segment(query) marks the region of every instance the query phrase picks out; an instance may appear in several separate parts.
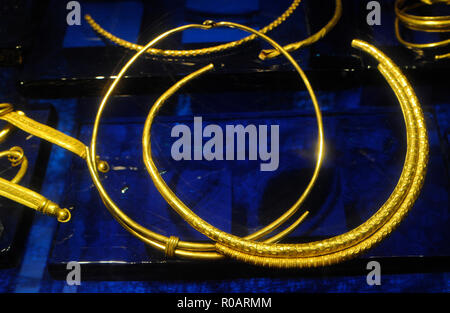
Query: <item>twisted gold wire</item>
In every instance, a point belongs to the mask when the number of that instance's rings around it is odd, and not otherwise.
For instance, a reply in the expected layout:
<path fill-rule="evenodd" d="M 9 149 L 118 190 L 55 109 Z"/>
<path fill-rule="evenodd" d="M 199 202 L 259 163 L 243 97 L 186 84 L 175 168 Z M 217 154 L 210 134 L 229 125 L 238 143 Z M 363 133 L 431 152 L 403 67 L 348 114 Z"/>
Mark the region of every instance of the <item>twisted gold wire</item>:
<path fill-rule="evenodd" d="M 17 146 L 13 146 L 9 150 L 3 151 L 0 152 L 0 158 L 7 157 L 13 167 L 16 167 L 20 165 L 19 171 L 16 174 L 10 181 L 11 183 L 15 183 L 16 184 L 20 182 L 26 173 L 26 172 L 28 168 L 28 160 L 22 148 Z"/>
<path fill-rule="evenodd" d="M 220 52 L 240 46 L 257 38 L 257 36 L 252 34 L 242 39 L 211 47 L 191 50 L 166 50 L 151 48 L 146 50 L 146 53 L 157 56 L 180 58 L 196 57 Z M 301 41 L 285 45 L 284 49 L 290 52 L 312 44 L 324 37 L 338 22 L 342 14 L 342 0 L 335 0 L 335 11 L 333 17 L 323 28 L 311 36 Z M 118 45 L 127 49 L 138 51 L 144 47 L 142 46 L 122 39 L 112 34 L 104 29 L 89 15 L 85 15 L 85 19 L 94 31 L 101 36 Z M 273 30 L 286 20 L 297 8 L 302 0 L 295 0 L 283 14 L 271 23 L 258 31 L 265 34 Z M 273 58 L 280 55 L 276 49 L 270 49 L 261 51 L 259 58 L 263 60 Z"/>

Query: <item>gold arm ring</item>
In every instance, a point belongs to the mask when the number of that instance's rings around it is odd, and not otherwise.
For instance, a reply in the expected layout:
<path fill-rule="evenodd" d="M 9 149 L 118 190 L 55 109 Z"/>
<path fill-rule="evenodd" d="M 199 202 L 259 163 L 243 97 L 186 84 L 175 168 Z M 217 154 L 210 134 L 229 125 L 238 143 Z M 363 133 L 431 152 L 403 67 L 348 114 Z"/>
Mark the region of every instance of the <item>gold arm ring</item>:
<path fill-rule="evenodd" d="M 401 34 L 399 25 L 400 23 L 407 28 L 414 31 L 419 31 L 433 33 L 445 33 L 450 32 L 450 16 L 420 16 L 406 13 L 411 9 L 421 6 L 439 3 L 450 5 L 450 0 L 422 0 L 411 5 L 405 5 L 406 1 L 404 0 L 396 0 L 395 5 L 395 12 L 396 16 L 395 23 L 395 34 L 399 42 L 408 48 L 414 50 L 420 55 L 424 55 L 424 49 L 431 49 L 444 47 L 450 45 L 450 39 L 427 43 L 418 43 L 410 42 L 404 39 Z M 446 53 L 444 54 L 437 54 L 433 56 L 435 60 L 450 58 L 450 53 Z"/>

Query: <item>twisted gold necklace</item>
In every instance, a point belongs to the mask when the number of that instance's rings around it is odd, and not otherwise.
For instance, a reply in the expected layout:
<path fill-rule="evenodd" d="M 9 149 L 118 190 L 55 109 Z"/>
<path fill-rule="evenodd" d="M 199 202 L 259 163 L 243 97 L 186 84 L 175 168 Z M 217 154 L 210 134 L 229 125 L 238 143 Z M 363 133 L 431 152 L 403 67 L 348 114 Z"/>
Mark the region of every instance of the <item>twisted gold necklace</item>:
<path fill-rule="evenodd" d="M 0 178 L 0 196 L 2 196 L 40 212 L 44 214 L 56 217 L 59 222 L 66 222 L 70 220 L 71 215 L 69 210 L 60 208 L 57 204 L 53 202 L 41 195 L 29 189 L 18 184 L 26 173 L 28 165 L 28 161 L 22 148 L 15 146 L 8 150 L 0 152 L 0 158 L 7 157 L 13 167 L 20 166 L 20 168 L 14 178 L 9 181 L 3 178 Z"/>
<path fill-rule="evenodd" d="M 163 101 L 157 101 L 150 112 L 145 124 L 143 139 L 144 151 L 144 161 L 148 171 L 155 185 L 165 199 L 174 210 L 194 228 L 216 242 L 216 249 L 225 255 L 251 264 L 273 267 L 313 267 L 333 264 L 356 256 L 366 251 L 390 234 L 410 210 L 420 191 L 422 186 L 426 170 L 428 155 L 428 139 L 423 115 L 418 101 L 412 88 L 405 77 L 394 63 L 380 51 L 367 43 L 360 40 L 352 40 L 352 46 L 367 52 L 379 62 L 378 68 L 396 94 L 401 106 L 405 120 L 407 133 L 407 152 L 404 167 L 397 185 L 391 195 L 385 203 L 374 215 L 361 225 L 346 233 L 327 239 L 308 243 L 294 244 L 272 244 L 256 242 L 234 236 L 218 229 L 203 220 L 188 208 L 170 189 L 164 181 L 158 171 L 151 156 L 150 133 L 152 122 Z"/>

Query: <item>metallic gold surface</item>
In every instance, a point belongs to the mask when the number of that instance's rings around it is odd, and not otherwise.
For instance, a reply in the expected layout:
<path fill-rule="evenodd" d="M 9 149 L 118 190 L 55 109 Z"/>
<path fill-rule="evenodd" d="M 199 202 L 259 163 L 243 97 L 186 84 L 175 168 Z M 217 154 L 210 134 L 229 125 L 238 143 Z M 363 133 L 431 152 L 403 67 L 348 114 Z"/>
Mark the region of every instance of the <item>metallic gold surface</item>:
<path fill-rule="evenodd" d="M 144 161 L 155 185 L 171 207 L 184 219 L 197 230 L 216 242 L 217 251 L 236 259 L 257 265 L 273 267 L 313 267 L 334 264 L 354 257 L 366 251 L 390 234 L 406 215 L 413 205 L 421 189 L 426 171 L 428 156 L 428 139 L 423 115 L 418 101 L 412 88 L 405 77 L 394 63 L 379 50 L 365 42 L 358 40 L 353 40 L 352 45 L 368 53 L 380 63 L 378 67 L 394 91 L 400 103 L 405 120 L 407 136 L 407 151 L 404 167 L 396 187 L 385 203 L 374 215 L 361 225 L 343 234 L 327 239 L 313 242 L 296 244 L 274 244 L 252 241 L 229 234 L 218 229 L 203 220 L 188 208 L 170 189 L 166 184 L 159 173 L 151 157 L 151 144 L 144 145 Z M 143 138 L 143 145 L 150 142 L 150 136 L 151 124 L 162 102 L 160 98 L 153 107 L 146 121 Z"/>
<path fill-rule="evenodd" d="M 422 55 L 424 49 L 430 49 L 448 46 L 450 43 L 450 39 L 428 43 L 415 43 L 404 40 L 401 35 L 399 24 L 400 23 L 407 28 L 414 31 L 446 33 L 450 31 L 450 16 L 420 16 L 409 14 L 406 11 L 425 5 L 430 5 L 438 3 L 450 5 L 450 0 L 423 0 L 411 5 L 405 5 L 406 1 L 404 0 L 396 0 L 395 5 L 396 20 L 395 21 L 395 34 L 400 43 Z M 435 60 L 450 58 L 450 53 L 434 55 Z"/>
<path fill-rule="evenodd" d="M 12 125 L 8 123 L 7 123 L 0 132 L 0 143 L 2 143 L 14 132 L 16 128 Z"/>
<path fill-rule="evenodd" d="M 17 185 L 23 177 L 27 170 L 28 162 L 23 150 L 19 147 L 13 147 L 9 150 L 0 152 L 0 158 L 7 156 L 14 167 L 20 165 L 21 167 L 15 177 L 10 181 L 0 177 L 0 196 L 4 197 L 40 212 L 57 218 L 61 222 L 65 222 L 69 221 L 71 217 L 70 212 L 66 209 L 61 209 L 58 205 L 39 194 L 27 188 Z"/>
<path fill-rule="evenodd" d="M 234 48 L 258 38 L 254 35 L 250 35 L 240 40 L 234 41 L 228 43 L 206 48 L 191 50 L 164 50 L 152 48 L 150 49 L 146 49 L 146 53 L 159 56 L 180 58 L 193 57 L 215 53 L 224 51 L 228 49 Z M 138 51 L 144 48 L 144 47 L 127 41 L 117 37 L 103 29 L 100 25 L 99 26 L 89 14 L 84 17 L 91 27 L 101 36 L 106 38 L 116 44 L 125 48 Z M 296 9 L 302 0 L 294 0 L 288 9 L 279 17 L 271 23 L 260 30 L 261 33 L 266 33 L 276 28 L 288 18 Z"/>
<path fill-rule="evenodd" d="M 206 48 L 191 50 L 166 50 L 151 48 L 146 50 L 146 53 L 153 55 L 168 57 L 180 58 L 195 57 L 220 52 L 240 46 L 245 43 L 255 40 L 257 36 L 253 34 L 242 39 L 224 44 Z M 288 51 L 293 51 L 312 44 L 324 37 L 336 24 L 339 20 L 342 13 L 342 0 L 335 0 L 335 11 L 331 20 L 320 30 L 313 35 L 301 41 L 284 46 L 284 49 Z M 113 35 L 101 27 L 89 14 L 84 17 L 89 24 L 99 35 L 124 48 L 137 51 L 144 48 L 143 46 L 129 42 Z M 294 0 L 289 8 L 279 17 L 271 23 L 260 30 L 258 32 L 265 34 L 279 26 L 282 23 L 293 13 L 302 0 Z M 263 60 L 273 58 L 279 56 L 280 54 L 276 49 L 269 49 L 262 51 L 259 57 Z"/>
<path fill-rule="evenodd" d="M 256 265 L 283 268 L 294 267 L 298 268 L 324 266 L 340 262 L 357 256 L 365 252 L 385 238 L 393 231 L 411 209 L 420 192 L 425 176 L 428 158 L 428 143 L 426 127 L 418 99 L 409 83 L 398 67 L 385 55 L 373 46 L 360 40 L 353 40 L 352 45 L 374 57 L 379 64 L 378 68 L 394 92 L 400 104 L 406 124 L 407 148 L 403 170 L 396 186 L 386 201 L 373 216 L 359 226 L 343 234 L 319 241 L 295 244 L 280 244 L 276 243 L 290 233 L 306 217 L 307 211 L 290 226 L 276 235 L 261 242 L 256 241 L 273 232 L 294 215 L 310 192 L 318 176 L 324 153 L 323 125 L 319 106 L 312 88 L 302 69 L 286 50 L 261 32 L 236 23 L 207 21 L 202 25 L 193 24 L 175 28 L 160 35 L 143 47 L 132 57 L 120 71 L 108 89 L 100 104 L 94 123 L 90 149 L 75 139 L 62 136 L 55 130 L 25 118 L 22 114 L 15 112 L 6 105 L 0 105 L 0 118 L 11 124 L 59 145 L 86 159 L 90 174 L 103 202 L 114 218 L 129 232 L 147 244 L 164 252 L 169 257 L 179 257 L 201 259 L 218 259 L 226 256 Z M 159 41 L 173 34 L 191 28 L 210 29 L 216 27 L 230 27 L 240 29 L 264 40 L 271 45 L 292 64 L 304 82 L 313 102 L 318 125 L 318 142 L 316 166 L 312 177 L 306 189 L 293 206 L 273 222 L 252 235 L 242 238 L 224 232 L 204 221 L 186 206 L 165 183 L 153 161 L 151 153 L 151 130 L 152 122 L 165 101 L 187 83 L 213 69 L 215 65 L 209 64 L 186 76 L 166 91 L 153 105 L 146 120 L 142 139 L 144 163 L 157 189 L 172 208 L 194 228 L 215 242 L 215 244 L 183 241 L 174 236 L 167 237 L 152 231 L 137 223 L 128 216 L 116 205 L 103 186 L 98 171 L 108 169 L 104 163 L 100 167 L 96 153 L 99 128 L 102 115 L 108 101 L 114 90 L 131 65 L 143 54 Z M 0 178 L 0 194 L 39 211 L 57 217 L 61 222 L 70 219 L 70 213 L 42 196 L 12 182 Z M 15 163 L 19 162 L 20 151 L 10 150 L 8 155 Z"/>
<path fill-rule="evenodd" d="M 13 179 L 12 178 L 10 182 L 15 183 L 19 183 L 25 175 L 28 168 L 28 160 L 25 155 L 23 149 L 20 147 L 15 146 L 6 151 L 1 151 L 0 154 L 0 158 L 7 157 L 13 167 L 16 167 L 20 165 L 20 168 Z"/>
<path fill-rule="evenodd" d="M 342 14 L 342 0 L 335 0 L 335 10 L 333 15 L 329 22 L 322 28 L 317 32 L 309 37 L 301 41 L 293 43 L 283 46 L 286 51 L 291 52 L 302 48 L 310 45 L 318 41 L 324 37 L 332 30 L 339 20 Z M 281 54 L 275 49 L 266 49 L 261 51 L 259 58 L 263 60 L 273 58 L 278 56 Z"/>
<path fill-rule="evenodd" d="M 14 201 L 47 215 L 55 217 L 61 222 L 66 222 L 70 220 L 71 216 L 70 211 L 66 209 L 62 209 L 55 203 L 47 199 L 41 195 L 17 184 L 26 172 L 27 164 L 27 160 L 21 148 L 17 147 L 13 147 L 8 151 L 0 153 L 0 157 L 7 155 L 13 166 L 21 164 L 21 168 L 15 178 L 10 181 L 0 178 L 0 195 Z M 80 141 L 46 125 L 40 123 L 29 118 L 22 111 L 15 111 L 12 104 L 8 103 L 0 103 L 0 119 L 6 122 L 7 124 L 0 133 L 0 142 L 4 142 L 14 129 L 18 128 L 32 135 L 43 139 L 59 146 L 75 154 L 84 159 L 87 157 L 87 147 Z M 107 162 L 103 161 L 96 157 L 96 165 L 99 171 L 106 172 L 110 169 Z"/>
<path fill-rule="evenodd" d="M 6 121 L 8 124 L 0 134 L 4 133 L 4 137 L 0 137 L 0 141 L 5 140 L 11 131 L 7 129 L 12 129 L 12 127 L 16 127 L 32 135 L 43 139 L 59 146 L 75 154 L 84 159 L 86 159 L 86 147 L 82 142 L 55 129 L 29 118 L 22 111 L 15 111 L 12 105 L 8 103 L 0 103 L 0 119 Z M 110 170 L 106 161 L 102 161 L 97 158 L 97 165 L 100 171 L 103 172 Z"/>
<path fill-rule="evenodd" d="M 189 242 L 172 239 L 149 230 L 128 217 L 113 201 L 101 183 L 100 178 L 93 162 L 96 151 L 99 126 L 102 114 L 110 97 L 118 83 L 128 69 L 137 59 L 141 55 L 156 43 L 172 34 L 191 28 L 210 29 L 214 27 L 228 27 L 237 28 L 253 34 L 263 39 L 284 55 L 294 66 L 307 87 L 313 102 L 318 125 L 318 141 L 316 166 L 312 177 L 306 189 L 296 203 L 279 218 L 267 226 L 244 238 L 248 240 L 257 240 L 272 232 L 294 215 L 309 193 L 317 178 L 323 158 L 324 141 L 323 136 L 323 127 L 320 109 L 313 91 L 304 73 L 292 57 L 282 47 L 265 35 L 248 27 L 234 23 L 206 21 L 203 25 L 194 24 L 182 26 L 168 31 L 157 37 L 136 53 L 125 65 L 118 74 L 106 93 L 100 104 L 94 124 L 90 148 L 87 161 L 94 184 L 98 190 L 105 205 L 116 220 L 126 229 L 136 237 L 155 248 L 165 251 L 167 255 L 188 258 L 211 259 L 223 258 L 223 256 L 214 251 L 216 245 L 209 243 L 203 243 Z M 210 64 L 188 75 L 173 86 L 160 97 L 149 113 L 149 118 L 153 117 L 160 105 L 186 83 L 206 72 L 213 69 L 214 65 Z M 297 221 L 277 235 L 264 241 L 268 243 L 276 242 L 291 232 L 305 217 L 307 213 L 304 213 Z M 149 148 L 150 140 L 149 135 L 144 131 L 143 142 L 144 155 Z"/>

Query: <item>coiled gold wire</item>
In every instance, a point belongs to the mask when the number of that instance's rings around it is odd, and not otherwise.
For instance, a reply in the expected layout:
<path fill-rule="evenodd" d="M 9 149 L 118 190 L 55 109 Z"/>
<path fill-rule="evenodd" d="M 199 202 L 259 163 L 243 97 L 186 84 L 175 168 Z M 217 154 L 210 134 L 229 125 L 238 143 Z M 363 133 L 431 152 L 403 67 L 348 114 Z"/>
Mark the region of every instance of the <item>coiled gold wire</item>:
<path fill-rule="evenodd" d="M 395 33 L 399 42 L 408 48 L 414 50 L 420 55 L 424 55 L 424 50 L 428 50 L 448 46 L 450 43 L 450 39 L 443 40 L 429 43 L 415 43 L 407 41 L 401 36 L 399 23 L 402 23 L 403 26 L 411 30 L 432 33 L 446 33 L 450 32 L 450 16 L 420 16 L 407 13 L 410 10 L 417 7 L 425 5 L 430 5 L 439 3 L 443 4 L 450 5 L 450 0 L 422 0 L 416 3 L 410 5 L 406 5 L 406 0 L 396 0 L 395 5 L 395 12 L 396 16 L 395 25 Z M 435 60 L 450 58 L 450 53 L 443 54 L 437 54 L 433 56 Z"/>

